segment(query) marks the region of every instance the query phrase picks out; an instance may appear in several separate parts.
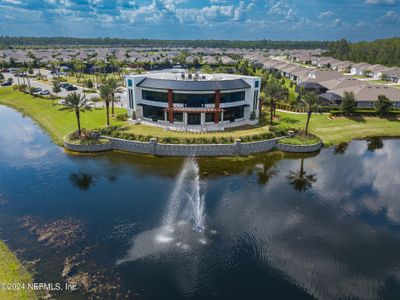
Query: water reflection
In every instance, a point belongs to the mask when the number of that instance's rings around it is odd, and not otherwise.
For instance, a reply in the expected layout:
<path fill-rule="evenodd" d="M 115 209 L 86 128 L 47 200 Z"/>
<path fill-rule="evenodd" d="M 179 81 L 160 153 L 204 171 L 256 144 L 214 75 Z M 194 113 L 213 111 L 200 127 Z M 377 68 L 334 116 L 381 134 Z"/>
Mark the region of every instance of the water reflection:
<path fill-rule="evenodd" d="M 334 154 L 337 155 L 341 155 L 345 154 L 349 145 L 348 143 L 340 143 L 340 144 L 334 147 Z"/>
<path fill-rule="evenodd" d="M 70 174 L 69 179 L 70 181 L 73 185 L 81 190 L 85 191 L 89 189 L 95 182 L 93 176 L 80 172 L 78 173 L 74 173 Z"/>
<path fill-rule="evenodd" d="M 377 137 L 372 137 L 374 138 L 368 138 L 367 141 L 367 147 L 368 151 L 373 152 L 376 150 L 382 149 L 384 146 L 383 140 L 381 138 Z"/>
<path fill-rule="evenodd" d="M 277 152 L 245 158 L 225 159 L 198 158 L 199 171 L 205 194 L 206 233 L 200 237 L 187 222 L 177 222 L 168 236 L 160 227 L 183 160 L 179 158 L 158 158 L 113 152 L 94 155 L 69 155 L 53 144 L 29 118 L 23 119 L 18 113 L 0 107 L 0 124 L 3 129 L 0 133 L 0 239 L 6 239 L 12 249 L 23 249 L 19 255 L 25 260 L 37 260 L 37 281 L 60 282 L 65 259 L 78 253 L 81 263 L 77 268 L 81 273 L 96 273 L 99 266 L 105 274 L 116 272 L 122 283 L 115 293 L 131 290 L 144 299 L 263 299 L 270 294 L 275 299 L 367 299 L 388 298 L 397 299 L 400 292 L 400 202 L 398 198 L 400 191 L 400 140 L 381 140 L 357 141 L 321 151 L 319 155 L 307 156 L 289 155 Z M 48 242 L 49 230 L 59 224 L 56 237 L 74 224 L 85 230 L 84 238 L 76 240 L 72 248 L 58 248 L 56 252 Z M 115 264 L 120 258 L 130 258 L 123 264 Z M 30 221 L 30 226 L 21 226 L 21 220 Z M 131 253 L 132 239 L 136 241 L 136 248 Z M 103 287 L 113 278 L 107 278 L 106 282 L 100 282 Z M 106 293 L 98 298 L 113 298 Z M 156 248 L 154 237 L 159 238 Z M 76 236 L 83 236 L 78 230 Z"/>
<path fill-rule="evenodd" d="M 304 168 L 304 158 L 300 158 L 300 169 L 297 171 L 290 171 L 290 173 L 287 177 L 289 181 L 289 184 L 292 185 L 295 190 L 299 192 L 303 192 L 308 190 L 313 186 L 311 185 L 317 181 L 316 176 L 318 175 L 314 174 L 307 174 L 307 173 Z"/>

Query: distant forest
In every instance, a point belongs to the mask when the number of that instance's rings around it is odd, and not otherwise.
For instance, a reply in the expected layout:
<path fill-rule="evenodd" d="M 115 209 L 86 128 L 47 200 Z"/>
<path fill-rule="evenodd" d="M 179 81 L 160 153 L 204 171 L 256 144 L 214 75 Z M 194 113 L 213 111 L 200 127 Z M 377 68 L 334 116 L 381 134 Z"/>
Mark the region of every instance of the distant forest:
<path fill-rule="evenodd" d="M 344 39 L 330 44 L 329 51 L 324 53 L 324 55 L 333 57 L 340 60 L 346 60 L 357 63 L 362 62 L 366 62 L 372 64 L 381 64 L 387 66 L 400 66 L 400 38 L 391 38 L 389 39 L 381 39 L 370 42 L 363 42 L 351 43 Z"/>
<path fill-rule="evenodd" d="M 22 37 L 0 36 L 0 45 L 2 48 L 17 47 L 36 47 L 43 48 L 47 47 L 84 46 L 102 46 L 115 47 L 119 46 L 124 47 L 200 47 L 223 48 L 236 48 L 259 49 L 328 49 L 332 42 L 326 41 L 280 41 L 264 40 L 252 41 L 230 40 L 170 40 L 136 39 L 106 38 L 82 38 L 60 37 Z"/>

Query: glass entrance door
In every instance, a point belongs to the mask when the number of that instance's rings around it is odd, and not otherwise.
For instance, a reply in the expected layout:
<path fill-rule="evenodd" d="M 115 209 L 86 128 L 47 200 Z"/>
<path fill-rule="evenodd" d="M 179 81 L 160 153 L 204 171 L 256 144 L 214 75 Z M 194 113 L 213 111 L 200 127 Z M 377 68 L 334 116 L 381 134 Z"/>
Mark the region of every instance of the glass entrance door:
<path fill-rule="evenodd" d="M 188 125 L 200 125 L 201 123 L 201 114 L 199 113 L 188 113 Z"/>

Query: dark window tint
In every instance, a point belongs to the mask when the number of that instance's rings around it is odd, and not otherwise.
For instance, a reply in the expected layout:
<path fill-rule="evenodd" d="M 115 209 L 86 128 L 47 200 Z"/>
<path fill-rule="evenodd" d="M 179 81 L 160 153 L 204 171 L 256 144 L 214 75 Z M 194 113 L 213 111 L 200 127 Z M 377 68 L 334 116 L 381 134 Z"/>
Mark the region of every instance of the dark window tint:
<path fill-rule="evenodd" d="M 240 119 L 244 117 L 244 106 L 236 106 L 238 107 L 234 107 L 225 109 L 224 114 L 224 121 L 229 121 L 233 122 L 236 119 Z"/>
<path fill-rule="evenodd" d="M 157 121 L 159 120 L 164 121 L 165 119 L 164 109 L 159 107 L 151 106 L 147 105 L 143 105 L 143 115 L 145 118 L 149 118 L 156 122 Z"/>
<path fill-rule="evenodd" d="M 226 103 L 233 102 L 244 101 L 245 99 L 245 92 L 243 91 L 240 92 L 224 93 L 221 94 L 221 103 Z"/>
<path fill-rule="evenodd" d="M 168 100 L 168 94 L 165 92 L 157 92 L 145 90 L 142 90 L 142 99 L 151 101 L 162 102 L 167 102 Z"/>

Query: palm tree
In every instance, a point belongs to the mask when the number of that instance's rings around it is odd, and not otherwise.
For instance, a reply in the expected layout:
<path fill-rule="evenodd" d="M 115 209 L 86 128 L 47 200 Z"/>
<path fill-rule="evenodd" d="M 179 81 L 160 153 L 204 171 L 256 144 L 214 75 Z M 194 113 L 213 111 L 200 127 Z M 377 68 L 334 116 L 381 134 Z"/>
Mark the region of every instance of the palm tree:
<path fill-rule="evenodd" d="M 313 91 L 307 91 L 301 98 L 301 100 L 306 107 L 307 111 L 307 120 L 305 130 L 305 135 L 308 135 L 308 131 L 310 119 L 312 115 L 312 113 L 317 111 L 318 109 L 318 95 Z"/>
<path fill-rule="evenodd" d="M 283 88 L 281 84 L 276 78 L 273 78 L 266 84 L 265 89 L 265 93 L 268 98 L 269 98 L 270 102 L 270 125 L 273 125 L 273 119 L 275 112 L 274 114 L 276 107 L 276 101 L 280 99 L 286 92 L 287 91 Z M 259 108 L 261 114 L 261 103 Z"/>
<path fill-rule="evenodd" d="M 112 91 L 111 95 L 111 99 L 110 99 L 112 107 L 112 115 L 113 117 L 115 113 L 114 110 L 114 104 L 119 101 L 115 96 L 116 93 L 121 93 L 122 91 L 118 84 L 118 80 L 114 79 L 115 78 L 111 78 L 107 80 L 105 84 L 110 86 L 111 91 Z"/>
<path fill-rule="evenodd" d="M 289 184 L 293 185 L 294 189 L 298 191 L 298 192 L 302 192 L 307 190 L 311 188 L 313 183 L 314 183 L 318 180 L 314 177 L 316 177 L 316 174 L 310 174 L 308 175 L 306 171 L 304 169 L 304 158 L 301 158 L 301 163 L 300 170 L 298 171 L 291 171 L 289 175 L 287 177 L 289 180 Z"/>
<path fill-rule="evenodd" d="M 106 109 L 107 123 L 108 127 L 110 124 L 109 111 L 109 107 L 112 97 L 113 92 L 112 87 L 108 84 L 104 84 L 100 87 L 99 92 L 100 90 L 100 97 L 105 103 Z"/>
<path fill-rule="evenodd" d="M 52 90 L 56 95 L 56 97 L 58 97 L 58 93 L 61 92 L 61 89 L 59 80 L 55 79 L 53 81 L 53 86 Z"/>
<path fill-rule="evenodd" d="M 79 137 L 81 134 L 80 113 L 80 112 L 84 112 L 93 108 L 88 104 L 88 99 L 75 92 L 74 92 L 66 96 L 64 103 L 63 102 L 64 107 L 59 110 L 63 110 L 74 111 L 76 116 L 78 127 L 78 131 Z"/>

